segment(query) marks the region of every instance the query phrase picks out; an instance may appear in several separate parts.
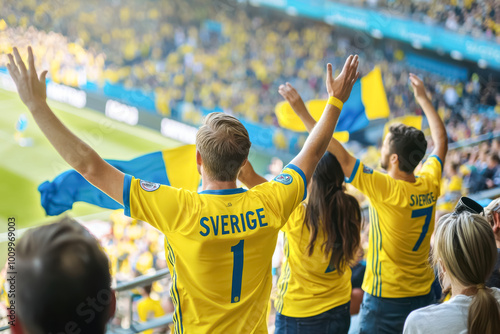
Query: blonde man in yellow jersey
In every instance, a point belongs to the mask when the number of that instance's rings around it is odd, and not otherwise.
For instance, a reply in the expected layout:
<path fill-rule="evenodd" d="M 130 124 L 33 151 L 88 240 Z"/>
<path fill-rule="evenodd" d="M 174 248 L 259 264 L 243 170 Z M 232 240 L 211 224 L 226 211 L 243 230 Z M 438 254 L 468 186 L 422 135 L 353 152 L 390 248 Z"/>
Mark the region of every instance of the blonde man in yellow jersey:
<path fill-rule="evenodd" d="M 443 165 L 447 151 L 447 137 L 445 127 L 428 97 L 423 82 L 416 76 L 410 73 L 410 80 L 417 101 L 422 108 L 428 120 L 435 149 L 416 176 L 413 172 L 424 156 L 427 148 L 427 142 L 423 133 L 417 129 L 400 124 L 392 127 L 384 140 L 381 152 L 381 166 L 386 170 L 387 174 L 372 170 L 349 154 L 336 139 L 331 140 L 328 150 L 337 157 L 349 182 L 367 196 L 370 202 L 370 222 L 369 245 L 367 256 L 367 266 L 362 287 L 365 292 L 359 317 L 361 329 L 359 333 L 402 333 L 406 316 L 413 310 L 430 304 L 435 300 L 431 287 L 434 280 L 434 274 L 428 260 L 430 249 L 430 238 L 434 228 L 435 205 L 440 193 L 440 184 Z M 301 102 L 297 100 L 291 105 L 309 130 L 314 127 L 315 122 Z"/>
<path fill-rule="evenodd" d="M 267 333 L 267 310 L 271 287 L 271 261 L 279 229 L 285 224 L 289 216 L 305 197 L 307 183 L 324 153 L 332 136 L 343 104 L 347 99 L 357 78 L 358 56 L 349 56 L 340 75 L 333 80 L 332 66 L 328 63 L 326 85 L 330 98 L 321 119 L 309 137 L 300 153 L 292 161 L 273 181 L 258 186 L 248 191 L 236 187 L 236 178 L 242 166 L 246 163 L 250 147 L 248 132 L 236 118 L 220 113 L 213 113 L 207 117 L 196 138 L 198 168 L 202 178 L 202 191 L 198 193 L 139 180 L 124 174 L 107 163 L 90 147 L 69 131 L 57 118 L 46 103 L 45 71 L 37 78 L 31 47 L 28 51 L 29 70 L 25 66 L 18 51 L 15 47 L 13 56 L 9 55 L 8 69 L 17 87 L 20 97 L 30 110 L 35 120 L 51 143 L 66 161 L 92 184 L 126 207 L 124 212 L 134 218 L 146 221 L 164 233 L 167 238 L 168 262 L 173 282 L 171 292 L 175 308 L 174 319 L 176 333 Z"/>
<path fill-rule="evenodd" d="M 361 214 L 359 204 L 355 198 L 345 193 L 344 181 L 345 177 L 335 156 L 327 152 L 320 161 L 314 173 L 308 190 L 309 196 L 290 216 L 287 223 L 282 229 L 285 235 L 284 251 L 285 257 L 278 286 L 279 288 L 278 297 L 275 301 L 276 311 L 275 334 L 312 333 L 339 334 L 348 333 L 350 325 L 351 275 L 350 264 L 354 262 L 360 242 L 360 234 Z M 248 173 L 248 168 L 243 169 Z"/>

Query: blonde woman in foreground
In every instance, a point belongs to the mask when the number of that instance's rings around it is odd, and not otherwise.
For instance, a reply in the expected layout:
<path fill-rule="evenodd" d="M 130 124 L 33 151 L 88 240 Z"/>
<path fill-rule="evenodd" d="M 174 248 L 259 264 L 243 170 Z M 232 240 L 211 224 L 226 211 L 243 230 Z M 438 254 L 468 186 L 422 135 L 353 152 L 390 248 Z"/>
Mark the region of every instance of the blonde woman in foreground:
<path fill-rule="evenodd" d="M 439 220 L 435 236 L 433 255 L 433 263 L 439 269 L 441 285 L 446 286 L 451 286 L 452 297 L 449 301 L 439 305 L 433 305 L 413 311 L 406 320 L 404 334 L 427 333 L 454 333 L 487 334 L 500 333 L 500 289 L 485 287 L 485 282 L 493 270 L 497 257 L 497 250 L 493 233 L 491 227 L 483 216 L 466 212 L 448 214 Z"/>

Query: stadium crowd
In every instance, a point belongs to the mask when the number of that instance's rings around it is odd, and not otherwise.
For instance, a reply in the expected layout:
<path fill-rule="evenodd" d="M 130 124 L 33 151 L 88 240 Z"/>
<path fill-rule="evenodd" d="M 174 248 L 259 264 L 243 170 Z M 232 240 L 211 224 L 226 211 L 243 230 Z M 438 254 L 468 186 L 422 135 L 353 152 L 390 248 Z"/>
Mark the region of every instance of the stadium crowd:
<path fill-rule="evenodd" d="M 4 15 L 1 51 L 9 52 L 14 42 L 21 47 L 28 41 L 46 40 L 44 31 L 56 31 L 67 37 L 57 37 L 59 45 L 44 45 L 36 51 L 42 64 L 47 65 L 50 59 L 50 75 L 57 81 L 73 85 L 88 81 L 119 83 L 128 88 L 138 88 L 158 93 L 158 112 L 170 114 L 199 126 L 201 120 L 200 108 L 210 110 L 218 107 L 226 112 L 252 121 L 277 125 L 273 108 L 279 100 L 275 93 L 281 83 L 289 81 L 300 90 L 305 100 L 325 97 L 321 89 L 324 61 L 329 58 L 337 71 L 348 53 L 357 53 L 363 62 L 360 71 L 362 75 L 368 73 L 376 64 L 382 68 L 384 83 L 393 117 L 414 113 L 418 108 L 409 96 L 408 69 L 403 48 L 398 43 L 386 41 L 381 45 L 367 35 L 363 38 L 334 29 L 326 24 L 304 19 L 296 20 L 277 13 L 265 13 L 250 7 L 240 7 L 234 3 L 216 2 L 209 6 L 197 0 L 164 2 L 146 1 L 124 4 L 108 0 L 99 2 L 99 15 L 88 10 L 96 5 L 95 1 L 76 1 L 62 10 L 57 8 L 58 2 L 30 1 L 8 2 L 3 10 Z M 463 111 L 475 112 L 477 104 L 500 105 L 500 97 L 493 83 L 480 82 L 479 75 L 472 75 L 467 81 L 426 73 L 426 83 L 433 88 L 433 99 L 446 117 L 445 122 L 455 124 L 467 123 L 468 115 Z M 40 30 L 38 39 L 35 31 L 23 32 L 30 25 Z M 486 5 L 473 8 L 496 8 Z M 12 32 L 10 26 L 19 27 Z M 435 6 L 442 2 L 432 1 Z M 47 47 L 54 51 L 45 52 Z M 465 125 L 471 130 L 472 124 Z"/>
<path fill-rule="evenodd" d="M 430 25 L 440 25 L 450 30 L 461 34 L 470 35 L 477 39 L 485 39 L 500 43 L 500 7 L 497 1 L 493 0 L 470 0 L 460 1 L 454 0 L 440 1 L 436 0 L 426 1 L 397 0 L 391 1 L 365 0 L 354 0 L 358 3 L 373 8 L 383 9 L 390 14 L 408 17 L 416 21 L 423 22 Z"/>
<path fill-rule="evenodd" d="M 157 6 L 154 2 L 132 3 L 116 8 L 113 2 L 103 1 L 101 14 L 110 20 L 98 20 L 95 13 L 88 13 L 81 10 L 94 6 L 93 2 L 75 2 L 64 11 L 56 10 L 49 3 L 37 1 L 8 3 L 5 10 L 6 21 L 0 20 L 0 53 L 9 53 L 15 43 L 21 46 L 30 42 L 34 47 L 38 66 L 49 69 L 49 75 L 54 81 L 73 86 L 89 81 L 119 83 L 129 88 L 138 88 L 156 91 L 158 111 L 199 126 L 202 118 L 201 108 L 209 110 L 219 107 L 227 113 L 265 124 L 278 125 L 273 106 L 280 101 L 275 91 L 281 83 L 289 81 L 298 89 L 305 100 L 323 97 L 321 91 L 323 59 L 331 59 L 335 68 L 340 68 L 340 61 L 349 53 L 358 53 L 362 62 L 360 73 L 368 73 L 376 64 L 381 68 L 392 117 L 422 113 L 411 97 L 408 82 L 408 69 L 403 49 L 395 42 L 385 41 L 382 47 L 370 39 L 362 43 L 321 23 L 304 20 L 298 21 L 274 14 L 264 20 L 259 14 L 232 7 L 198 5 L 196 12 L 191 10 L 197 0 L 187 2 L 171 1 Z M 466 82 L 425 72 L 426 84 L 439 113 L 445 122 L 451 143 L 500 130 L 500 93 L 493 82 L 481 82 L 479 75 L 473 73 Z M 469 189 L 473 192 L 492 187 L 474 175 L 484 173 L 486 161 L 481 156 L 466 149 L 453 161 L 471 167 L 476 166 L 472 181 L 482 183 L 478 186 L 465 185 L 464 193 Z M 274 140 L 277 148 L 288 148 L 287 138 L 278 132 Z M 495 105 L 496 113 L 479 112 L 479 105 Z M 459 173 L 466 177 L 474 171 L 469 167 Z M 487 154 L 493 157 L 499 153 L 495 145 Z M 445 178 L 452 178 L 446 168 Z M 473 6 L 475 8 L 495 8 L 486 6 Z M 301 146 L 305 138 L 296 143 Z"/>
<path fill-rule="evenodd" d="M 500 106 L 500 95 L 473 75 L 466 83 L 429 74 L 424 82 L 406 68 L 403 51 L 390 41 L 381 49 L 374 46 L 358 47 L 351 39 L 332 34 L 329 26 L 307 22 L 299 24 L 290 20 L 270 21 L 233 8 L 219 12 L 214 9 L 173 2 L 145 10 L 153 1 L 120 5 L 116 16 L 116 2 L 104 1 L 103 14 L 110 17 L 109 23 L 84 9 L 95 2 L 75 2 L 58 10 L 35 0 L 8 4 L 7 21 L 0 21 L 0 51 L 11 52 L 13 45 L 33 44 L 25 67 L 17 48 L 8 57 L 8 68 L 22 99 L 53 146 L 74 169 L 125 207 L 125 216 L 116 211 L 108 222 L 96 224 L 101 246 L 76 223 L 68 220 L 29 231 L 19 243 L 20 292 L 17 334 L 61 330 L 82 298 L 104 292 L 109 296 L 95 321 L 77 320 L 86 333 L 104 333 L 107 320 L 121 324 L 125 307 L 109 293 L 112 280 L 125 281 L 167 266 L 171 269 L 171 300 L 166 297 L 167 284 L 154 284 L 138 291 L 137 316 L 142 320 L 173 311 L 175 333 L 202 331 L 251 332 L 266 331 L 271 287 L 271 259 L 278 233 L 284 232 L 284 257 L 275 304 L 277 333 L 285 333 L 305 325 L 311 331 L 349 332 L 353 303 L 360 307 L 360 333 L 371 333 L 375 328 L 397 333 L 453 332 L 496 333 L 500 330 L 500 290 L 490 281 L 492 269 L 499 270 L 497 255 L 500 250 L 500 206 L 497 200 L 486 209 L 461 195 L 500 186 L 500 139 L 486 141 L 477 146 L 464 147 L 448 152 L 448 144 L 500 130 L 499 118 L 477 113 L 473 106 L 483 101 Z M 97 153 L 64 127 L 46 103 L 44 74 L 38 79 L 34 66 L 48 68 L 53 79 L 76 86 L 83 81 L 110 82 L 156 91 L 170 101 L 168 114 L 180 100 L 209 110 L 219 105 L 227 113 L 274 125 L 273 109 L 279 84 L 291 81 L 304 100 L 324 95 L 324 59 L 332 59 L 333 67 L 327 66 L 326 86 L 329 97 L 322 118 L 316 123 L 300 100 L 291 98 L 292 85 L 280 86 L 279 90 L 311 133 L 299 154 L 271 182 L 257 175 L 247 160 L 250 144 L 248 133 L 239 120 L 224 113 L 210 113 L 197 134 L 197 163 L 203 179 L 199 194 L 137 179 L 109 166 Z M 365 74 L 376 64 L 381 67 L 393 116 L 424 113 L 429 123 L 429 145 L 422 131 L 402 125 L 392 126 L 373 160 L 388 172 L 384 174 L 367 166 L 363 155 L 352 156 L 332 135 L 339 115 L 360 72 Z M 354 187 L 370 201 L 369 236 L 363 240 L 360 207 L 356 198 L 344 192 Z M 361 296 L 356 296 L 350 278 L 362 252 L 366 266 Z M 448 295 L 449 301 L 434 306 L 435 300 Z M 192 113 L 190 121 L 200 123 L 201 114 Z M 48 297 L 44 294 L 60 284 L 58 291 Z M 69 36 L 42 31 L 48 27 Z M 40 286 L 34 290 L 32 278 L 38 277 Z M 236 187 L 237 177 L 249 190 Z M 432 153 L 422 164 L 428 145 Z M 449 213 L 439 220 L 437 209 Z M 42 30 L 21 28 L 33 24 Z M 435 250 L 429 263 L 430 247 Z M 158 27 L 159 35 L 149 33 Z M 361 56 L 348 56 L 353 50 Z"/>

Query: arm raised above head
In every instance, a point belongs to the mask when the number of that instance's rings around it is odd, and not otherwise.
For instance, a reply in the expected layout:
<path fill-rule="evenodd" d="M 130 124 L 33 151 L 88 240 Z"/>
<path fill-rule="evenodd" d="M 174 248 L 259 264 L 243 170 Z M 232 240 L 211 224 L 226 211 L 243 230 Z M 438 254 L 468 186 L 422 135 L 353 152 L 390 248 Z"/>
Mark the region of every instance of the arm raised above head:
<path fill-rule="evenodd" d="M 239 173 L 238 178 L 242 183 L 250 189 L 260 184 L 267 182 L 267 180 L 263 177 L 256 173 L 251 164 L 248 160 L 246 162 L 241 169 Z"/>
<path fill-rule="evenodd" d="M 26 67 L 16 47 L 13 51 L 15 55 L 9 54 L 9 62 L 7 66 L 9 72 L 16 85 L 20 98 L 30 111 L 39 127 L 47 138 L 63 159 L 91 183 L 121 204 L 123 204 L 123 186 L 124 174 L 104 161 L 93 149 L 70 131 L 55 115 L 46 102 L 46 77 L 47 71 L 43 71 L 39 77 L 35 68 L 32 48 L 28 47 L 28 58 L 29 68 Z"/>
<path fill-rule="evenodd" d="M 307 109 L 302 99 L 293 86 L 286 82 L 286 85 L 281 85 L 279 88 L 279 92 L 289 103 L 294 111 L 299 117 L 306 127 L 309 133 L 316 127 L 316 122 Z M 356 163 L 356 159 L 347 152 L 340 142 L 335 139 L 330 137 L 330 142 L 328 143 L 327 150 L 336 156 L 342 168 L 345 175 L 349 177 Z M 327 86 L 330 96 L 336 91 L 340 91 L 340 76 L 332 82 L 327 80 Z M 354 81 L 355 82 L 360 74 L 356 74 Z M 338 114 L 335 120 L 335 126 L 338 119 Z M 345 102 L 349 96 L 348 96 L 341 102 Z M 352 86 L 350 86 L 349 94 L 352 89 Z"/>
<path fill-rule="evenodd" d="M 423 110 L 427 118 L 431 132 L 431 135 L 435 146 L 432 154 L 435 155 L 441 159 L 442 164 L 444 164 L 448 148 L 448 140 L 445 126 L 435 109 L 427 93 L 423 82 L 419 77 L 412 73 L 410 73 L 410 81 L 413 88 L 416 100 Z"/>

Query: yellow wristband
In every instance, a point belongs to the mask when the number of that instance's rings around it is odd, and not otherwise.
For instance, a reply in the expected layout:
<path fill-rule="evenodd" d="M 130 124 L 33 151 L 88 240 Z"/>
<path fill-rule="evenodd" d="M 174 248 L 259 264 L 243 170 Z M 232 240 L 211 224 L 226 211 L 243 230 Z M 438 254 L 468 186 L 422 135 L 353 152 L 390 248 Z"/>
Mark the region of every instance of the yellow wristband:
<path fill-rule="evenodd" d="M 330 96 L 327 102 L 327 104 L 328 104 L 332 105 L 336 107 L 340 110 L 342 110 L 343 106 L 343 102 L 341 101 L 337 98 L 333 96 Z"/>

